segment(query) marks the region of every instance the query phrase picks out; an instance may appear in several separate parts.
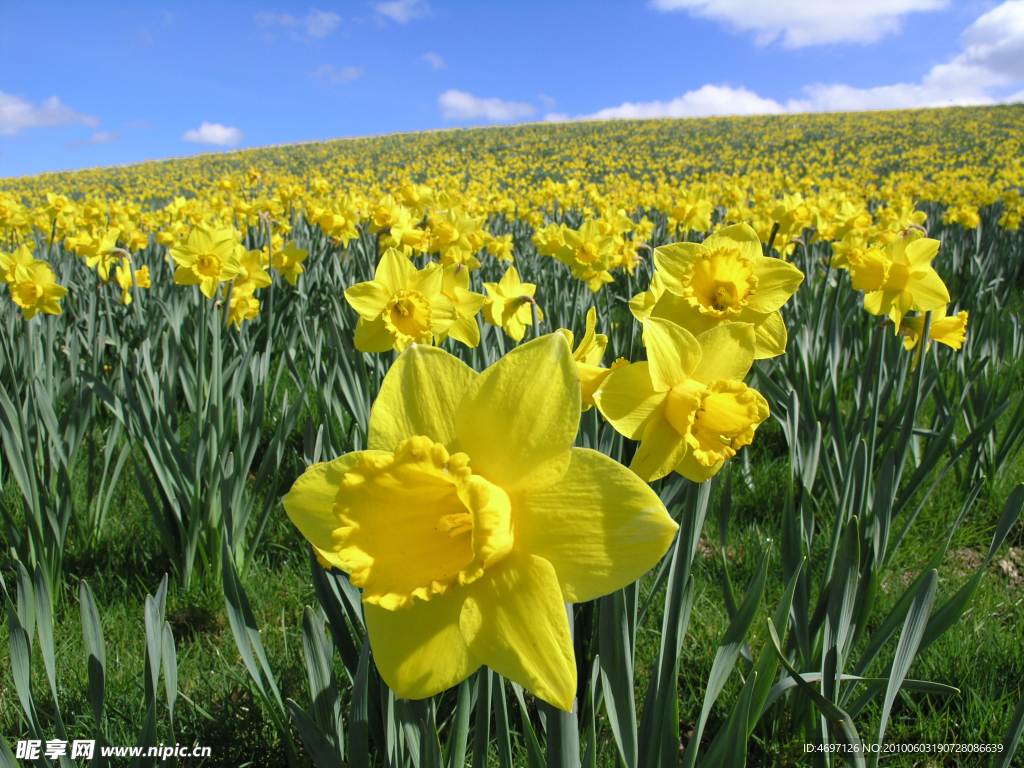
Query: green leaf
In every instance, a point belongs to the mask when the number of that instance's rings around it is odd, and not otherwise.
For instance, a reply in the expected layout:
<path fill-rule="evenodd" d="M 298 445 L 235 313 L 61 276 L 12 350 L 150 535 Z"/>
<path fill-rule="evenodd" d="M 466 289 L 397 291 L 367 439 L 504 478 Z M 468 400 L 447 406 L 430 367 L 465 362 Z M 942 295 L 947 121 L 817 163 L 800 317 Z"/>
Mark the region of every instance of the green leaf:
<path fill-rule="evenodd" d="M 897 694 L 918 650 L 936 592 L 938 576 L 936 570 L 931 569 L 921 584 L 910 608 L 897 647 L 891 669 L 890 676 L 882 711 L 877 742 L 878 751 L 872 753 L 871 764 L 876 766 L 884 743 L 884 735 L 888 719 Z"/>
<path fill-rule="evenodd" d="M 718 648 L 705 689 L 704 699 L 698 721 L 683 757 L 683 767 L 688 768 L 695 765 L 704 728 L 713 706 L 721 692 L 739 657 L 741 645 L 758 610 L 765 587 L 768 551 L 765 551 L 746 591 L 745 595 Z M 745 718 L 742 727 L 746 728 Z"/>
<path fill-rule="evenodd" d="M 101 623 L 98 614 L 93 593 L 87 582 L 81 581 L 79 587 L 80 608 L 85 652 L 89 681 L 89 696 L 97 735 L 101 733 L 105 686 L 105 646 Z"/>
<path fill-rule="evenodd" d="M 1006 733 L 1001 743 L 1002 749 L 1000 753 L 994 757 L 991 768 L 1010 768 L 1011 763 L 1024 734 L 1024 695 L 1018 702 Z"/>
<path fill-rule="evenodd" d="M 618 590 L 599 599 L 598 635 L 600 652 L 600 663 L 605 706 L 610 727 L 621 757 L 626 768 L 636 768 L 638 755 L 637 744 L 637 720 L 634 694 L 633 653 L 630 642 L 629 619 L 623 590 Z"/>
<path fill-rule="evenodd" d="M 725 768 L 744 768 L 746 760 L 746 746 L 748 738 L 747 727 L 751 702 L 752 693 L 757 682 L 758 672 L 754 671 L 745 684 L 735 707 L 725 727 L 726 732 L 725 749 L 721 765 Z"/>
<path fill-rule="evenodd" d="M 291 699 L 286 699 L 286 705 L 288 710 L 303 742 L 311 757 L 316 768 L 346 768 L 346 765 L 336 751 L 334 746 L 322 732 L 314 721 Z"/>
<path fill-rule="evenodd" d="M 453 729 L 446 745 L 447 764 L 448 768 L 464 768 L 468 739 L 470 720 L 472 709 L 472 686 L 467 678 L 459 684 L 458 689 Z M 527 724 L 529 724 L 522 699 L 521 690 L 513 682 L 513 688 L 517 691 Z M 530 734 L 536 744 L 536 738 L 530 730 Z M 539 764 L 530 768 L 539 768 Z"/>

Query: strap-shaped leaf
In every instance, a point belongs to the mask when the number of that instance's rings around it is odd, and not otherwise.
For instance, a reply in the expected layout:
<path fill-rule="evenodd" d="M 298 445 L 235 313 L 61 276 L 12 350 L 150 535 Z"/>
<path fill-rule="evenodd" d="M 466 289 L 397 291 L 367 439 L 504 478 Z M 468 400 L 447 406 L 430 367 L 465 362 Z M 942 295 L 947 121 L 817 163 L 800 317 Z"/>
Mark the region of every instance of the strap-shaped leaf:
<path fill-rule="evenodd" d="M 89 682 L 89 696 L 97 735 L 101 732 L 105 689 L 105 646 L 101 623 L 92 590 L 87 582 L 81 581 L 79 587 L 79 597 L 84 646 Z"/>

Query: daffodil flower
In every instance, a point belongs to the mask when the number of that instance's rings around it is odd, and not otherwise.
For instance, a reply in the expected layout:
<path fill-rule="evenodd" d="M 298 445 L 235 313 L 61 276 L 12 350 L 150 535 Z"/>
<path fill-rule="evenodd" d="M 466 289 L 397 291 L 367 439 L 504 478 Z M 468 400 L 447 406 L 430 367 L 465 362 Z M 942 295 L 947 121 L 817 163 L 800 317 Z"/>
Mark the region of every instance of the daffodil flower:
<path fill-rule="evenodd" d="M 297 283 L 298 276 L 305 270 L 301 263 L 308 257 L 308 250 L 298 249 L 293 241 L 289 241 L 282 249 L 276 249 L 273 255 L 273 267 L 293 286 Z"/>
<path fill-rule="evenodd" d="M 931 265 L 940 245 L 938 240 L 926 238 L 919 230 L 910 230 L 905 237 L 893 241 L 883 248 L 869 249 L 850 261 L 852 284 L 855 289 L 865 291 L 864 309 L 872 315 L 888 315 L 898 332 L 904 315 L 910 311 L 925 312 L 939 309 L 950 301 L 948 290 L 941 278 Z"/>
<path fill-rule="evenodd" d="M 611 372 L 630 363 L 622 357 L 614 362 L 611 368 L 599 367 L 608 342 L 608 336 L 595 333 L 596 323 L 596 309 L 592 307 L 587 312 L 585 333 L 578 346 L 573 353 L 573 358 L 576 363 L 581 385 L 582 408 L 585 412 L 595 405 L 594 394 Z M 558 332 L 565 336 L 571 348 L 574 342 L 573 332 L 567 329 L 559 329 Z"/>
<path fill-rule="evenodd" d="M 25 320 L 31 320 L 39 311 L 47 314 L 60 315 L 62 310 L 59 302 L 68 289 L 56 283 L 55 275 L 49 264 L 43 261 L 34 261 L 28 264 L 17 264 L 14 269 L 14 280 L 8 286 L 14 303 L 22 308 Z"/>
<path fill-rule="evenodd" d="M 232 229 L 223 229 L 215 230 L 204 223 L 191 229 L 186 242 L 170 248 L 170 255 L 178 265 L 174 277 L 175 283 L 183 285 L 199 285 L 201 292 L 210 299 L 214 297 L 221 282 L 234 278 L 238 273 L 238 264 L 235 254 L 236 241 Z"/>
<path fill-rule="evenodd" d="M 110 268 L 116 264 L 118 257 L 113 253 L 117 245 L 117 241 L 121 233 L 118 228 L 111 228 L 98 240 L 92 239 L 82 253 L 85 257 L 87 266 L 92 269 L 96 269 L 99 278 L 106 283 L 110 278 Z"/>
<path fill-rule="evenodd" d="M 510 266 L 498 283 L 484 283 L 484 287 L 488 294 L 483 309 L 484 320 L 490 324 L 503 328 L 508 335 L 517 342 L 522 340 L 527 326 L 532 325 L 536 286 L 535 284 L 521 282 L 518 272 L 514 266 Z M 536 309 L 539 323 L 544 317 L 541 309 L 538 305 Z"/>
<path fill-rule="evenodd" d="M 447 330 L 438 335 L 438 342 L 449 336 L 472 348 L 480 344 L 480 328 L 476 316 L 486 301 L 483 295 L 470 291 L 470 270 L 465 264 L 454 264 L 444 268 L 442 291 L 455 307 L 458 318 Z"/>
<path fill-rule="evenodd" d="M 403 350 L 413 343 L 432 344 L 436 338 L 449 331 L 457 319 L 456 307 L 443 293 L 443 270 L 438 264 L 429 264 L 419 272 L 409 259 L 392 248 L 383 254 L 376 270 L 374 280 L 355 285 L 345 290 L 345 298 L 360 316 L 356 329 L 354 342 L 357 349 L 364 352 L 383 352 L 393 349 Z"/>
<path fill-rule="evenodd" d="M 7 284 L 11 284 L 15 282 L 15 274 L 18 266 L 28 267 L 34 264 L 45 264 L 46 262 L 35 259 L 31 249 L 25 245 L 21 245 L 11 253 L 0 252 L 0 281 Z"/>
<path fill-rule="evenodd" d="M 257 316 L 260 308 L 260 301 L 254 297 L 255 286 L 251 281 L 240 284 L 236 283 L 232 288 L 228 313 L 228 323 L 233 323 L 238 330 L 243 320 L 252 320 Z"/>
<path fill-rule="evenodd" d="M 763 257 L 759 235 L 747 224 L 737 224 L 722 229 L 700 243 L 676 243 L 655 249 L 654 257 L 658 281 L 652 280 L 651 291 L 633 298 L 630 305 L 636 315 L 669 319 L 697 335 L 718 326 L 734 321 L 754 326 L 756 340 L 755 359 L 771 358 L 785 353 L 788 336 L 780 310 L 804 280 L 803 272 L 781 259 Z"/>
<path fill-rule="evenodd" d="M 933 311 L 926 349 L 930 349 L 930 343 L 934 341 L 948 346 L 958 352 L 966 339 L 966 328 L 970 314 L 964 310 L 951 317 L 946 316 L 948 306 L 944 305 L 938 309 Z M 897 333 L 904 336 L 903 343 L 906 350 L 911 351 L 916 349 L 914 360 L 915 367 L 920 357 L 921 349 L 920 343 L 924 330 L 924 316 L 904 317 Z"/>
<path fill-rule="evenodd" d="M 732 323 L 716 326 L 696 336 L 667 319 L 652 317 L 644 321 L 644 337 L 649 361 L 634 363 L 611 373 L 593 396 L 600 412 L 619 433 L 640 443 L 630 466 L 643 480 L 654 481 L 674 471 L 697 483 L 714 476 L 742 447 L 751 443 L 757 426 L 769 417 L 769 406 L 761 394 L 743 383 L 755 357 L 755 331 L 746 323 Z"/>
<path fill-rule="evenodd" d="M 349 454 L 302 474 L 283 501 L 288 515 L 325 561 L 349 573 L 352 584 L 360 588 L 371 648 L 382 678 L 400 698 L 425 698 L 456 685 L 484 664 L 565 711 L 572 707 L 577 681 L 573 648 L 564 603 L 588 601 L 633 582 L 665 554 L 677 528 L 656 494 L 633 473 L 596 451 L 573 447 L 580 414 L 580 388 L 570 350 L 561 334 L 551 334 L 516 348 L 480 375 L 443 350 L 418 345 L 405 350 L 387 374 L 370 416 L 368 450 Z"/>
<path fill-rule="evenodd" d="M 271 277 L 265 270 L 263 257 L 264 250 L 255 250 L 247 251 L 241 244 L 237 244 L 235 250 L 238 266 L 238 271 L 233 283 L 232 292 L 237 291 L 245 286 L 252 285 L 253 289 L 268 287 L 273 283 Z"/>
<path fill-rule="evenodd" d="M 133 270 L 131 264 L 127 259 L 122 257 L 122 266 L 117 266 L 115 274 L 117 283 L 122 290 L 121 303 L 126 306 L 131 304 L 133 299 L 131 292 L 133 285 Z M 144 265 L 139 269 L 134 271 L 135 284 L 141 289 L 149 289 L 151 284 L 149 270 L 148 266 Z"/>

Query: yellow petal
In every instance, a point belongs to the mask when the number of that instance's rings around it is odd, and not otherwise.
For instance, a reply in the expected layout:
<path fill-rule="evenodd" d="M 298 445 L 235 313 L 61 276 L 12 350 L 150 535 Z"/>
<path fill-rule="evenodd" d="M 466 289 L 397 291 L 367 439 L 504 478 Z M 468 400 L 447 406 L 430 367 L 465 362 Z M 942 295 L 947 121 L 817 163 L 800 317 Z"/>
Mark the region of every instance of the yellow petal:
<path fill-rule="evenodd" d="M 659 274 L 667 287 L 671 290 L 682 291 L 689 280 L 691 267 L 696 256 L 706 251 L 705 246 L 695 243 L 688 243 L 682 242 L 657 247 L 654 252 L 654 261 Z"/>
<path fill-rule="evenodd" d="M 391 293 L 384 284 L 376 281 L 370 281 L 351 286 L 345 292 L 345 298 L 357 313 L 364 319 L 369 321 L 379 317 L 383 311 L 391 297 Z"/>
<path fill-rule="evenodd" d="M 363 609 L 375 664 L 383 679 L 399 698 L 421 699 L 437 694 L 461 682 L 479 668 L 480 662 L 470 651 L 460 632 L 459 621 L 463 606 L 462 592 L 457 589 L 453 595 L 436 596 L 430 601 L 415 600 L 411 608 L 392 611 L 370 604 L 364 604 Z"/>
<path fill-rule="evenodd" d="M 755 348 L 755 332 L 752 326 L 745 323 L 725 323 L 695 337 L 702 351 L 701 361 L 690 377 L 695 380 L 707 384 L 717 380 L 742 380 L 747 374 L 754 360 Z"/>
<path fill-rule="evenodd" d="M 480 329 L 477 321 L 475 317 L 462 317 L 449 327 L 447 334 L 453 338 L 472 348 L 478 346 L 480 342 Z"/>
<path fill-rule="evenodd" d="M 340 568 L 341 564 L 334 551 L 333 533 L 342 525 L 333 512 L 334 501 L 347 471 L 365 456 L 380 454 L 376 450 L 349 453 L 332 461 L 312 467 L 297 479 L 282 501 L 289 518 L 307 540 L 314 545 L 329 562 Z"/>
<path fill-rule="evenodd" d="M 747 306 L 754 311 L 764 313 L 771 312 L 779 309 L 787 302 L 804 280 L 804 274 L 793 265 L 780 259 L 760 257 L 754 263 L 754 273 L 758 280 L 756 291 L 747 300 Z"/>
<path fill-rule="evenodd" d="M 458 314 L 455 305 L 446 297 L 440 294 L 435 294 L 431 300 L 431 326 L 432 332 L 436 335 L 447 333 L 450 328 L 458 318 Z"/>
<path fill-rule="evenodd" d="M 464 395 L 478 374 L 461 361 L 443 350 L 423 345 L 414 345 L 404 351 L 386 374 L 371 412 L 369 427 L 368 447 L 375 450 L 393 451 L 400 442 L 410 437 L 421 435 L 445 446 L 450 453 L 458 451 L 454 415 Z"/>
<path fill-rule="evenodd" d="M 517 549 L 543 557 L 554 566 L 565 602 L 585 602 L 609 593 L 634 581 L 658 562 L 667 550 L 678 527 L 666 511 L 658 496 L 637 475 L 599 452 L 579 447 L 573 449 L 569 470 L 560 482 L 543 492 L 520 495 L 515 531 Z"/>
<path fill-rule="evenodd" d="M 788 332 L 780 312 L 776 310 L 763 318 L 760 322 L 755 324 L 755 350 L 754 359 L 765 359 L 784 354 L 788 341 Z"/>
<path fill-rule="evenodd" d="M 433 303 L 436 296 L 441 293 L 443 282 L 443 269 L 439 264 L 430 263 L 422 270 L 415 272 L 407 279 L 407 290 L 418 290 Z"/>
<path fill-rule="evenodd" d="M 908 265 L 913 269 L 919 269 L 928 266 L 937 254 L 940 244 L 940 240 L 925 238 L 921 237 L 905 245 L 904 252 Z"/>
<path fill-rule="evenodd" d="M 644 342 L 647 347 L 651 378 L 655 388 L 660 391 L 666 391 L 689 378 L 701 361 L 701 347 L 692 333 L 672 321 L 661 318 L 651 317 L 644 322 Z"/>
<path fill-rule="evenodd" d="M 686 453 L 687 445 L 682 435 L 662 416 L 658 415 L 648 423 L 629 468 L 643 480 L 651 482 L 670 474 Z"/>
<path fill-rule="evenodd" d="M 392 295 L 399 290 L 405 289 L 410 278 L 416 274 L 416 268 L 408 258 L 393 248 L 389 248 L 382 256 L 375 272 L 375 281 L 382 283 Z"/>
<path fill-rule="evenodd" d="M 897 295 L 895 292 L 879 290 L 875 290 L 864 294 L 864 308 L 869 314 L 878 315 L 883 315 L 888 313 L 893 301 Z"/>
<path fill-rule="evenodd" d="M 653 412 L 665 401 L 666 393 L 655 389 L 651 376 L 649 362 L 641 361 L 621 368 L 612 372 L 594 394 L 594 400 L 601 413 L 619 433 L 633 440 L 639 440 Z"/>
<path fill-rule="evenodd" d="M 524 488 L 539 489 L 555 482 L 564 475 L 578 428 L 581 399 L 579 379 L 567 342 L 561 334 L 552 333 L 512 350 L 479 376 L 466 393 L 455 416 L 456 432 L 462 450 L 470 456 L 472 471 L 509 492 Z"/>
<path fill-rule="evenodd" d="M 950 296 L 946 286 L 937 272 L 930 268 L 919 273 L 915 273 L 908 287 L 913 295 L 913 303 L 910 308 L 916 311 L 923 312 L 937 309 L 950 302 Z M 913 244 L 927 242 L 922 240 Z"/>
<path fill-rule="evenodd" d="M 513 553 L 466 588 L 466 597 L 460 620 L 461 633 L 473 656 L 496 672 L 525 687 L 541 699 L 565 711 L 571 711 L 577 686 L 576 669 L 571 634 L 554 566 L 542 558 L 522 553 Z"/>
<path fill-rule="evenodd" d="M 949 346 L 955 350 L 959 350 L 966 339 L 966 327 L 968 320 L 968 312 L 961 311 L 955 316 L 933 320 L 929 333 L 929 339 Z"/>
<path fill-rule="evenodd" d="M 702 464 L 696 459 L 692 449 L 688 449 L 679 463 L 676 467 L 675 471 L 692 482 L 700 483 L 709 479 L 719 472 L 726 462 L 723 460 L 709 467 Z"/>
<path fill-rule="evenodd" d="M 383 319 L 379 317 L 371 321 L 359 317 L 354 336 L 354 345 L 359 351 L 368 353 L 385 352 L 394 348 L 395 342 L 395 335 L 388 330 Z"/>
<path fill-rule="evenodd" d="M 684 328 L 695 336 L 720 324 L 722 320 L 712 315 L 702 313 L 697 306 L 691 306 L 686 298 L 670 291 L 665 291 L 657 301 L 650 313 L 650 317 L 663 318 L 669 320 Z"/>
<path fill-rule="evenodd" d="M 748 224 L 742 223 L 728 226 L 723 228 L 703 241 L 702 245 L 709 250 L 714 250 L 722 248 L 737 248 L 741 254 L 752 262 L 764 257 L 760 239 L 756 231 Z"/>
<path fill-rule="evenodd" d="M 644 318 L 649 317 L 655 306 L 657 299 L 655 295 L 652 291 L 646 291 L 636 295 L 630 300 L 629 305 L 631 312 L 637 320 L 642 322 Z"/>

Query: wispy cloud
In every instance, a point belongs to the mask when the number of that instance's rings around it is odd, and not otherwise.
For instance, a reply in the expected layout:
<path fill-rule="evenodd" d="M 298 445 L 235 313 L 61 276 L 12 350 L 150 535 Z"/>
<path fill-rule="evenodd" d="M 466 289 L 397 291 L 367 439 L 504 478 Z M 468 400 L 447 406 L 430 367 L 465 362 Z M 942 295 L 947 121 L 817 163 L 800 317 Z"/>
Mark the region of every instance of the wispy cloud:
<path fill-rule="evenodd" d="M 322 65 L 309 75 L 312 77 L 324 83 L 335 84 L 345 84 L 357 79 L 365 73 L 365 67 L 359 66 L 346 66 L 341 68 L 337 68 L 332 65 Z"/>
<path fill-rule="evenodd" d="M 374 4 L 374 9 L 380 16 L 385 17 L 397 23 L 404 24 L 413 19 L 429 15 L 431 7 L 423 0 L 388 0 Z"/>
<path fill-rule="evenodd" d="M 278 27 L 288 30 L 293 39 L 320 39 L 326 37 L 338 27 L 342 18 L 336 13 L 328 11 L 323 11 L 313 8 L 305 16 L 298 18 L 288 13 L 278 14 L 266 11 L 261 11 L 254 16 L 258 25 L 266 29 Z"/>
<path fill-rule="evenodd" d="M 75 149 L 85 147 L 112 143 L 120 140 L 124 135 L 118 131 L 101 131 L 94 133 L 91 137 L 84 139 L 80 139 L 72 141 L 67 144 L 67 149 Z"/>
<path fill-rule="evenodd" d="M 767 2 L 763 0 L 650 0 L 649 6 L 658 11 L 687 11 L 692 15 L 725 23 L 739 30 L 755 32 L 758 43 L 764 45 L 780 38 L 783 46 L 793 48 L 834 43 L 872 43 L 901 30 L 903 18 L 912 13 L 941 10 L 949 4 L 948 0 L 795 0 L 783 2 Z"/>
<path fill-rule="evenodd" d="M 28 128 L 56 127 L 67 125 L 77 124 L 95 128 L 101 122 L 95 116 L 79 112 L 63 103 L 56 95 L 44 100 L 37 105 L 21 97 L 0 91 L 0 135 L 13 136 Z"/>
<path fill-rule="evenodd" d="M 182 140 L 194 143 L 221 146 L 236 146 L 244 137 L 244 133 L 236 127 L 228 127 L 218 123 L 211 123 L 204 121 L 199 128 L 186 131 L 182 136 Z"/>
<path fill-rule="evenodd" d="M 431 68 L 436 71 L 447 68 L 447 64 L 444 58 L 436 52 L 431 51 L 422 55 L 420 58 L 428 63 Z"/>
<path fill-rule="evenodd" d="M 442 111 L 442 117 L 447 120 L 465 121 L 482 119 L 492 122 L 509 122 L 529 117 L 536 113 L 536 108 L 528 103 L 504 101 L 497 98 L 479 98 L 469 93 L 453 89 L 447 91 L 439 96 L 438 103 Z"/>

